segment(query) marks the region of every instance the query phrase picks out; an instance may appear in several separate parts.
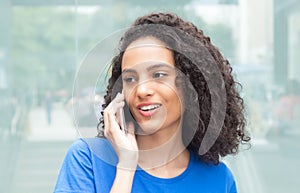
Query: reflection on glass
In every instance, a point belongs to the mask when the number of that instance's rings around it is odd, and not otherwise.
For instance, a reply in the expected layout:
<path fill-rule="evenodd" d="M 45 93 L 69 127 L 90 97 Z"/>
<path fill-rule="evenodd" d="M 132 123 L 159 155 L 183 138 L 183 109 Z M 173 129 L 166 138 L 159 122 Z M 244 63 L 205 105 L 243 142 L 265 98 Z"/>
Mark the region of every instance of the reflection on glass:
<path fill-rule="evenodd" d="M 134 0 L 123 2 L 98 4 L 92 1 L 88 4 L 82 1 L 70 2 L 64 5 L 45 3 L 39 6 L 36 0 L 30 0 L 25 2 L 4 0 L 0 4 L 1 29 L 0 35 L 0 145 L 2 152 L 0 162 L 1 173 L 0 192 L 52 192 L 58 171 L 66 149 L 78 135 L 75 129 L 77 125 L 87 133 L 96 133 L 96 124 L 103 99 L 103 88 L 88 87 L 77 93 L 78 98 L 72 98 L 74 79 L 84 57 L 96 44 L 115 31 L 128 26 L 137 16 L 150 12 L 162 10 L 173 11 L 203 28 L 205 33 L 212 37 L 222 52 L 229 57 L 233 70 L 243 86 L 242 92 L 247 108 L 249 131 L 253 138 L 251 150 L 242 150 L 240 155 L 226 160 L 234 172 L 241 193 L 254 192 L 298 192 L 300 166 L 299 139 L 300 135 L 299 78 L 300 24 L 299 1 L 257 1 L 213 1 L 209 4 L 205 1 L 171 1 L 166 4 L 141 3 Z M 80 109 L 80 125 L 74 120 L 72 107 L 75 103 Z M 87 81 L 98 72 L 87 72 Z"/>

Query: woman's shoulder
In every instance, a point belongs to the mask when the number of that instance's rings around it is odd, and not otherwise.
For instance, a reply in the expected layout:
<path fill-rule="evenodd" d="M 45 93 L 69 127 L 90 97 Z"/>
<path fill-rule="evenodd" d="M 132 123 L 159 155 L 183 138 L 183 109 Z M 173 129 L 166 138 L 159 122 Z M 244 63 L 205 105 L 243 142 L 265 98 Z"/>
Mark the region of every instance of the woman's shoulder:
<path fill-rule="evenodd" d="M 79 157 L 85 157 L 89 159 L 96 160 L 98 161 L 99 159 L 106 162 L 110 163 L 114 163 L 117 162 L 117 157 L 115 152 L 113 148 L 108 140 L 103 138 L 98 138 L 94 137 L 96 138 L 80 138 L 73 142 L 68 151 L 68 154 L 71 154 L 72 156 Z"/>
<path fill-rule="evenodd" d="M 99 147 L 105 147 L 110 146 L 110 144 L 108 140 L 103 138 L 80 138 L 78 139 L 72 143 L 69 149 L 69 150 L 74 151 L 79 151 L 77 150 L 86 151 L 90 151 L 90 150 L 95 148 L 92 148 L 96 146 Z"/>
<path fill-rule="evenodd" d="M 208 163 L 207 163 L 202 160 L 201 161 L 201 157 L 195 153 L 192 153 L 192 157 L 194 164 L 195 169 L 204 173 L 207 173 L 207 175 L 215 175 L 224 177 L 233 179 L 233 175 L 230 169 L 225 162 L 220 161 L 218 164 Z"/>
<path fill-rule="evenodd" d="M 112 167 L 107 167 L 107 164 L 97 157 L 100 156 L 95 156 L 97 152 L 102 152 L 106 151 L 110 144 L 106 139 L 94 138 L 80 138 L 73 142 L 69 148 L 66 156 L 62 165 L 54 192 L 95 192 L 95 186 L 100 183 L 98 180 L 99 176 L 105 175 L 106 179 L 109 174 L 113 173 Z"/>
<path fill-rule="evenodd" d="M 217 164 L 209 163 L 202 161 L 200 156 L 195 153 L 193 155 L 193 164 L 192 175 L 194 179 L 196 179 L 197 183 L 202 184 L 204 189 L 207 188 L 207 190 L 212 190 L 212 186 L 216 191 L 217 192 L 237 192 L 236 189 L 236 183 L 233 175 L 230 169 L 225 163 L 221 161 Z"/>

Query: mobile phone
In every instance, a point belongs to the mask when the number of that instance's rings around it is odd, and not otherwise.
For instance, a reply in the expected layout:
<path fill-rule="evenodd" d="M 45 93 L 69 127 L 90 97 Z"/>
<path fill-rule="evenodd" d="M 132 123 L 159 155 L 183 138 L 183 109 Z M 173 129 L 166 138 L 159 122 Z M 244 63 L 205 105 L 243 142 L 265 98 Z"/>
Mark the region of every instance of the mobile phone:
<path fill-rule="evenodd" d="M 121 129 L 126 133 L 127 133 L 126 123 L 125 119 L 124 110 L 123 108 L 119 108 L 117 113 L 118 113 L 119 120 Z M 122 93 L 123 95 L 123 91 L 122 89 Z"/>

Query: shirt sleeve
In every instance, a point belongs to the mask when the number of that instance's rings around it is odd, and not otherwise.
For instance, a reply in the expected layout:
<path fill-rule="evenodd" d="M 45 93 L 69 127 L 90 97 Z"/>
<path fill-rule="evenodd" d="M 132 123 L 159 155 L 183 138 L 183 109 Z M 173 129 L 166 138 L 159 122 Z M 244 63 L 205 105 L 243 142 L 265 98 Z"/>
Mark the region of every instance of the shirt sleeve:
<path fill-rule="evenodd" d="M 223 162 L 222 164 L 225 170 L 225 174 L 227 179 L 226 182 L 227 180 L 227 184 L 226 188 L 227 186 L 226 192 L 231 193 L 238 193 L 236 181 L 234 176 L 232 172 L 229 167 L 228 167 L 226 163 Z"/>
<path fill-rule="evenodd" d="M 234 181 L 230 189 L 229 193 L 237 193 L 238 192 L 237 189 L 236 182 Z"/>
<path fill-rule="evenodd" d="M 95 188 L 93 170 L 91 159 L 91 153 L 86 143 L 82 140 L 78 140 L 72 144 L 68 151 L 64 160 L 55 186 L 54 193 L 95 193 Z"/>

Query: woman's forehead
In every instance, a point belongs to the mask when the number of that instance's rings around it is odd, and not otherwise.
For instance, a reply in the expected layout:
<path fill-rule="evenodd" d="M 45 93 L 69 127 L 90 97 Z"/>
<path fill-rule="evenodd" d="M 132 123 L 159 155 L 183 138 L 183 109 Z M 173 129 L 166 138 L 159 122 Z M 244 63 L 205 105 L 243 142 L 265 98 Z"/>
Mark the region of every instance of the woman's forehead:
<path fill-rule="evenodd" d="M 148 61 L 150 62 L 142 63 L 133 66 L 127 67 L 122 69 L 122 74 L 133 73 L 138 73 L 138 74 L 147 72 L 158 71 L 163 71 L 167 72 L 172 73 L 176 71 L 176 68 L 171 64 L 164 63 L 160 61 Z"/>
<path fill-rule="evenodd" d="M 132 68 L 137 65 L 150 63 L 154 61 L 160 63 L 168 64 L 174 66 L 175 66 L 175 60 L 174 62 L 173 52 L 166 47 L 162 42 L 154 38 L 150 37 L 145 37 L 147 38 L 142 38 L 135 41 L 131 43 L 125 51 L 122 60 L 122 70 L 126 68 Z"/>
<path fill-rule="evenodd" d="M 147 45 L 149 46 L 153 45 L 151 46 L 162 47 L 167 47 L 165 43 L 164 43 L 158 39 L 154 37 L 150 36 L 146 36 L 148 37 L 142 37 L 137 39 L 130 43 L 126 49 L 126 51 L 134 48 L 140 47 L 144 45 L 147 46 Z"/>

